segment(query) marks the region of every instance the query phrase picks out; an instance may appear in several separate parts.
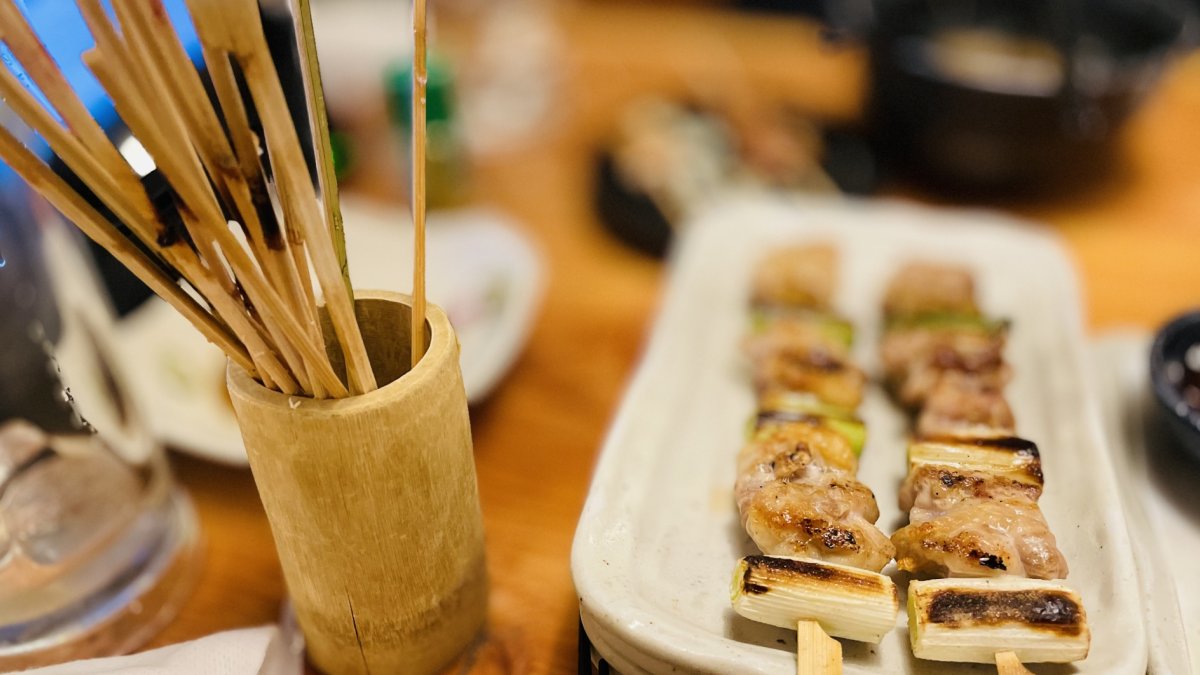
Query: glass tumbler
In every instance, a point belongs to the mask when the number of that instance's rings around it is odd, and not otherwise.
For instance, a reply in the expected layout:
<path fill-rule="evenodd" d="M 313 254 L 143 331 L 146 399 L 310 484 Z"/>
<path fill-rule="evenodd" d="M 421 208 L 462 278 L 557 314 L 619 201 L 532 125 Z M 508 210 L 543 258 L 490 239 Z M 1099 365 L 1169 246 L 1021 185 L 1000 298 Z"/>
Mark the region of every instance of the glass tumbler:
<path fill-rule="evenodd" d="M 187 498 L 173 483 L 162 447 L 152 439 L 123 385 L 111 340 L 111 309 L 99 291 L 98 279 L 81 246 L 81 235 L 0 163 L 0 672 L 87 657 L 129 652 L 147 641 L 174 615 L 192 588 L 198 561 L 196 517 Z"/>

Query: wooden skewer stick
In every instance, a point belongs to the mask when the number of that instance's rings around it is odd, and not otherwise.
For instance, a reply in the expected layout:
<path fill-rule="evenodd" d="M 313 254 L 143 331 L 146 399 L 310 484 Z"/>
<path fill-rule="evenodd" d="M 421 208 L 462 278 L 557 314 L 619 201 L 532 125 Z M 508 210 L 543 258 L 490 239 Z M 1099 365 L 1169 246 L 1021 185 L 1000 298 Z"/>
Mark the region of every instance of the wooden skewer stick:
<path fill-rule="evenodd" d="M 205 264 L 180 242 L 163 248 L 163 254 L 209 302 L 217 313 L 226 321 L 244 343 L 260 367 L 265 382 L 271 381 L 285 394 L 295 394 L 299 389 L 298 384 L 278 360 L 263 336 L 254 325 L 236 296 L 236 289 L 226 287 L 222 281 L 228 277 L 221 258 L 214 252 Z M 115 92 L 113 99 L 121 115 L 148 147 L 148 151 L 164 142 L 158 135 L 159 131 L 136 96 L 126 95 L 127 85 L 117 73 L 119 68 L 109 68 L 94 49 L 82 56 L 100 83 L 110 92 Z M 119 198 L 98 193 L 106 203 L 119 202 Z M 163 168 L 173 164 L 160 156 L 155 160 Z M 209 241 L 210 250 L 215 248 L 211 241 L 193 234 L 193 238 Z M 118 213 L 122 220 L 131 222 L 130 217 Z"/>
<path fill-rule="evenodd" d="M 352 302 L 354 297 L 347 256 L 344 229 L 322 80 L 309 0 L 297 0 L 297 6 L 294 13 L 296 33 L 302 58 L 301 67 L 308 105 L 310 129 L 317 160 L 318 178 L 328 226 L 343 279 Z"/>
<path fill-rule="evenodd" d="M 269 227 L 268 237 L 271 244 L 279 243 L 283 251 L 276 252 L 272 244 L 270 257 L 276 258 L 289 282 L 284 285 L 293 305 L 303 309 L 301 319 L 312 338 L 323 350 L 324 340 L 317 319 L 315 301 L 304 243 L 295 227 L 285 224 L 281 230 L 260 163 L 258 141 L 251 127 L 232 66 L 230 54 L 231 43 L 225 40 L 223 24 L 213 22 L 220 19 L 219 14 L 196 23 L 208 74 L 213 85 L 243 178 L 250 191 L 254 207 L 259 213 L 259 222 Z M 200 17 L 202 8 L 189 4 L 194 17 Z"/>
<path fill-rule="evenodd" d="M 123 235 L 104 217 L 92 207 L 62 179 L 31 153 L 6 129 L 0 124 L 0 158 L 88 236 L 116 257 L 144 283 L 181 313 L 187 319 L 212 343 L 221 349 L 238 365 L 253 373 L 255 367 L 245 348 L 218 322 L 169 277 L 164 271 Z"/>
<path fill-rule="evenodd" d="M 139 182 L 133 190 L 118 189 L 117 177 L 127 173 L 136 180 L 136 176 L 120 156 L 111 169 L 102 165 L 79 141 L 60 126 L 6 68 L 0 68 L 0 91 L 22 118 L 49 143 L 51 147 L 71 168 L 130 228 L 141 240 L 153 247 L 161 232 L 156 215 Z M 286 389 L 286 373 L 275 367 L 265 345 L 257 345 L 235 322 L 231 322 L 227 312 L 233 304 L 228 303 L 221 315 L 249 349 L 256 370 L 263 379 Z M 186 277 L 215 308 L 222 305 L 218 296 L 224 295 L 216 284 L 208 285 L 197 279 L 208 272 L 197 273 L 200 268 L 183 264 L 174 253 L 177 246 L 158 249 L 165 262 L 184 272 Z M 75 99 L 73 91 L 59 83 L 59 78 L 47 77 L 43 93 L 53 105 L 69 108 Z M 63 197 L 57 196 L 52 201 L 61 205 Z"/>
<path fill-rule="evenodd" d="M 134 173 L 110 144 L 110 151 L 101 155 L 117 157 L 111 166 L 105 166 L 74 137 L 63 129 L 16 79 L 7 68 L 0 68 L 0 91 L 22 118 L 49 143 L 51 147 L 84 182 L 128 225 L 135 234 L 152 248 L 162 231 L 155 212 Z M 231 319 L 230 312 L 238 305 L 231 299 L 223 303 L 226 294 L 219 284 L 207 284 L 209 272 L 198 265 L 188 265 L 177 255 L 182 243 L 159 249 L 164 261 L 182 271 L 186 279 L 209 301 L 248 348 L 256 370 L 265 381 L 287 392 L 290 379 L 277 364 L 266 345 L 254 340 L 246 331 L 247 326 Z M 55 108 L 70 109 L 78 102 L 73 92 L 60 77 L 49 76 L 43 73 L 43 93 Z M 136 187 L 130 190 L 118 188 L 118 178 L 124 175 L 131 177 Z M 38 45 L 35 39 L 27 37 L 25 41 Z M 82 120 L 77 120 L 77 126 L 86 126 Z M 62 197 L 56 197 L 54 201 L 61 203 Z M 49 67 L 56 69 L 56 65 L 50 62 Z"/>
<path fill-rule="evenodd" d="M 0 68 L 0 94 L 29 127 L 40 134 L 54 152 L 91 188 L 99 194 L 110 194 L 115 201 L 106 203 L 131 229 L 145 244 L 152 245 L 162 233 L 153 226 L 157 218 L 153 207 L 132 170 L 111 146 L 112 153 L 95 154 L 80 141 L 79 135 L 65 130 L 7 68 Z M 47 77 L 41 88 L 43 94 L 54 108 L 69 109 L 78 103 L 74 92 L 57 78 Z M 123 175 L 133 180 L 136 188 L 124 189 L 128 182 Z M 100 157 L 108 157 L 115 153 L 115 161 L 102 161 Z"/>
<path fill-rule="evenodd" d="M 210 176 L 221 192 L 223 200 L 235 208 L 240 222 L 244 225 L 257 258 L 263 262 L 271 282 L 286 293 L 284 299 L 292 301 L 295 311 L 312 315 L 311 320 L 315 323 L 315 308 L 304 302 L 299 290 L 295 269 L 284 264 L 282 236 L 272 210 L 257 204 L 246 176 L 239 169 L 241 160 L 235 154 L 196 70 L 174 31 L 161 0 L 144 0 L 146 8 L 135 16 L 143 23 L 140 27 L 155 50 L 165 78 L 172 87 L 176 98 L 183 102 L 182 108 L 190 135 Z M 82 2 L 98 4 L 99 0 L 76 0 Z"/>
<path fill-rule="evenodd" d="M 210 3 L 192 3 L 210 16 L 213 12 L 224 19 L 224 26 L 234 44 L 234 54 L 241 67 L 264 128 L 265 138 L 284 209 L 303 228 L 313 266 L 322 289 L 333 327 L 345 357 L 351 392 L 358 394 L 374 390 L 377 386 L 350 298 L 345 292 L 336 256 L 308 173 L 296 130 L 290 116 L 279 79 L 273 64 L 259 18 L 257 2 L 253 0 L 235 0 L 213 8 Z"/>
<path fill-rule="evenodd" d="M 413 307 L 410 323 L 412 352 L 412 365 L 414 369 L 425 352 L 426 276 L 425 242 L 426 238 L 426 121 L 427 59 L 426 0 L 414 0 L 413 13 L 414 52 L 412 86 L 412 214 L 414 226 Z"/>
<path fill-rule="evenodd" d="M 168 92 L 168 87 L 157 65 L 157 61 L 137 23 L 137 10 L 129 2 L 118 1 L 113 5 L 124 29 L 125 45 L 111 53 L 127 56 L 127 63 L 113 67 L 96 50 L 85 55 L 85 61 L 110 91 L 115 105 L 181 199 L 180 215 L 209 269 L 232 267 L 241 286 L 228 289 L 233 292 L 244 292 L 261 314 L 267 337 L 284 359 L 290 371 L 289 379 L 296 380 L 302 392 L 307 393 L 312 390 L 304 364 L 288 340 L 292 339 L 277 322 L 275 308 L 265 299 L 261 274 L 229 230 L 220 206 L 200 162 L 189 141 L 181 112 L 172 96 L 160 96 L 153 112 L 147 102 L 153 92 Z"/>
<path fill-rule="evenodd" d="M 124 171 L 116 170 L 111 177 L 122 190 L 141 190 L 141 184 L 135 173 L 125 163 L 119 152 L 111 143 L 102 129 L 73 91 L 50 54 L 12 0 L 0 0 L 0 36 L 46 98 L 61 116 L 72 133 L 103 165 L 115 170 L 124 165 Z"/>
<path fill-rule="evenodd" d="M 311 344 L 284 302 L 263 276 L 262 272 L 229 230 L 200 160 L 192 150 L 179 102 L 168 96 L 159 101 L 157 120 L 151 120 L 147 101 L 153 92 L 167 90 L 166 78 L 159 68 L 162 62 L 153 51 L 147 23 L 143 19 L 145 5 L 126 0 L 113 5 L 123 24 L 131 53 L 137 55 L 135 66 L 142 67 L 140 98 L 136 93 L 130 95 L 130 108 L 140 108 L 141 128 L 135 130 L 170 181 L 183 200 L 186 207 L 182 214 L 195 240 L 207 242 L 210 248 L 206 257 L 215 264 L 227 263 L 235 272 L 243 290 L 254 304 L 272 340 L 277 346 L 306 393 L 323 394 L 324 387 L 336 392 L 344 390 L 326 359 L 322 347 Z M 322 385 L 312 386 L 307 375 L 311 371 Z M 125 75 L 122 70 L 110 71 L 110 76 L 119 78 Z M 137 89 L 135 82 L 128 81 L 130 91 Z"/>
<path fill-rule="evenodd" d="M 842 648 L 840 642 L 827 635 L 818 622 L 810 620 L 800 620 L 797 625 L 797 675 L 842 675 Z"/>
<path fill-rule="evenodd" d="M 225 26 L 223 14 L 213 11 L 212 3 L 205 0 L 186 0 L 196 26 L 209 76 L 212 82 L 244 176 L 256 201 L 263 209 L 263 223 L 275 218 L 274 206 L 271 202 L 259 155 L 259 140 L 250 125 L 245 106 L 232 64 L 236 47 Z M 310 333 L 320 338 L 321 330 L 316 318 L 316 303 L 307 250 L 303 234 L 294 219 L 295 215 L 289 211 L 289 204 L 284 203 L 283 242 L 287 253 L 289 270 L 300 285 L 294 290 L 299 296 L 297 302 L 311 308 L 304 316 Z"/>
<path fill-rule="evenodd" d="M 244 291 L 253 303 L 268 334 L 304 391 L 322 399 L 328 394 L 323 379 L 332 383 L 335 377 L 325 357 L 322 343 L 311 339 L 311 334 L 294 328 L 293 310 L 262 273 L 271 267 L 261 257 L 257 266 L 227 227 L 223 213 L 205 173 L 204 160 L 205 144 L 188 138 L 187 94 L 176 97 L 166 97 L 159 103 L 158 143 L 147 144 L 147 149 L 159 162 L 188 207 L 183 214 L 190 231 L 205 233 L 196 238 L 211 238 L 219 248 L 221 257 L 232 267 Z M 126 1 L 115 4 L 131 49 L 146 67 L 139 106 L 144 107 L 142 133 L 152 133 L 147 127 L 155 124 L 147 118 L 150 92 L 180 85 L 173 82 L 166 64 L 173 60 L 167 50 L 156 50 L 155 31 L 147 16 L 154 11 L 144 2 Z M 225 165 L 236 175 L 231 151 L 227 153 L 214 141 L 210 141 L 207 150 L 212 152 L 210 175 Z M 242 206 L 252 211 L 248 192 L 239 190 L 242 186 L 234 181 L 225 185 L 243 195 Z M 195 132 L 201 136 L 221 130 L 214 117 L 212 129 L 202 128 Z M 207 106 L 207 97 L 196 102 Z M 202 127 L 206 124 L 201 120 L 196 123 Z"/>
<path fill-rule="evenodd" d="M 323 340 L 316 322 L 315 309 L 307 300 L 302 290 L 294 265 L 284 249 L 282 236 L 271 210 L 256 205 L 252 193 L 199 76 L 173 30 L 161 0 L 143 0 L 133 18 L 138 21 L 138 28 L 154 52 L 163 76 L 173 90 L 175 98 L 183 103 L 181 109 L 193 143 L 206 170 L 216 186 L 224 203 L 233 207 L 238 221 L 243 225 L 250 245 L 270 284 L 280 293 L 287 308 L 301 318 L 308 330 L 304 335 L 318 348 L 317 353 L 323 356 Z M 289 362 L 299 365 L 298 378 L 305 389 L 310 389 L 316 399 L 326 398 L 328 394 L 314 366 L 303 359 L 285 339 L 280 346 Z M 269 233 L 264 227 L 264 221 L 274 226 Z"/>
<path fill-rule="evenodd" d="M 1010 651 L 996 653 L 996 662 L 998 675 L 1032 675 L 1034 674 L 1023 666 L 1015 653 Z"/>
<path fill-rule="evenodd" d="M 228 229 L 215 206 L 205 202 L 206 198 L 215 202 L 209 186 L 188 175 L 188 167 L 177 154 L 171 151 L 172 143 L 164 136 L 172 130 L 170 124 L 156 124 L 155 119 L 162 121 L 163 117 L 153 117 L 139 94 L 133 91 L 128 71 L 112 67 L 94 50 L 84 54 L 84 59 L 98 79 L 112 95 L 119 112 L 141 140 L 184 201 L 181 216 L 191 232 L 193 241 L 202 242 L 201 254 L 205 259 L 203 270 L 221 269 L 224 273 L 227 262 L 242 273 L 240 279 L 247 295 L 253 300 L 260 300 L 259 310 L 268 313 L 267 328 L 277 327 L 278 332 L 269 331 L 272 342 L 280 342 L 279 333 L 292 335 L 301 330 L 291 315 L 278 309 L 279 301 L 273 292 L 265 292 L 252 262 Z M 273 351 L 253 326 L 236 296 L 241 290 L 207 287 L 204 279 L 198 279 L 198 287 L 207 297 L 214 296 L 214 307 L 228 321 L 240 327 L 239 333 L 253 353 L 264 349 L 274 357 Z M 294 377 L 285 370 L 281 375 L 271 372 L 271 377 L 281 384 L 281 390 L 289 394 L 298 392 Z M 345 390 L 329 367 L 322 375 L 330 382 L 337 383 L 335 389 Z M 200 277 L 207 276 L 189 264 L 180 268 L 185 271 L 197 271 Z M 316 348 L 309 345 L 308 358 L 316 358 Z M 207 217 L 207 221 L 194 213 L 201 208 Z M 302 355 L 306 345 L 299 345 Z M 291 382 L 291 386 L 284 386 L 282 382 Z M 217 247 L 218 241 L 222 246 L 220 253 Z"/>

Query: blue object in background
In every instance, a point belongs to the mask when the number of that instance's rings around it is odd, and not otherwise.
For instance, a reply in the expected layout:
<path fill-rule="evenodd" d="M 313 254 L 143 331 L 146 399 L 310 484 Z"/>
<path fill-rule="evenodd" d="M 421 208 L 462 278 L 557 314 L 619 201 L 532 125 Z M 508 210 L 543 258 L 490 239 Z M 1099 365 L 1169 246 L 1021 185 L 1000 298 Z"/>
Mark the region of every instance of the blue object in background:
<path fill-rule="evenodd" d="M 122 124 L 111 101 L 99 83 L 81 60 L 81 54 L 94 46 L 94 40 L 75 4 L 67 0 L 16 0 L 16 4 L 23 10 L 28 20 L 81 100 L 103 128 L 110 132 Z M 189 56 L 196 62 L 201 59 L 201 46 L 183 0 L 163 0 L 164 5 Z M 40 95 L 19 67 L 5 46 L 0 45 L 0 59 L 36 94 Z M 49 149 L 39 140 L 32 148 L 45 158 L 49 157 Z"/>

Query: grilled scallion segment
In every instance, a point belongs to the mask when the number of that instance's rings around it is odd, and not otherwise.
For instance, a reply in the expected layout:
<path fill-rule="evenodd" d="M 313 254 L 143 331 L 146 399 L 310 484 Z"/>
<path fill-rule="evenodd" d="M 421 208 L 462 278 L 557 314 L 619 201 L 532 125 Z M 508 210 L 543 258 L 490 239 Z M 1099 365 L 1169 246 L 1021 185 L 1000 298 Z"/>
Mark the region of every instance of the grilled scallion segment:
<path fill-rule="evenodd" d="M 751 311 L 751 332 L 755 334 L 765 333 L 776 321 L 802 322 L 809 325 L 823 338 L 843 345 L 848 348 L 853 345 L 854 331 L 853 324 L 844 318 L 832 314 L 805 309 L 796 309 L 780 307 L 759 307 Z"/>
<path fill-rule="evenodd" d="M 937 439 L 916 440 L 908 445 L 908 460 L 910 473 L 923 465 L 940 465 L 960 470 L 981 472 L 1009 479 L 1040 488 L 1044 484 L 1039 451 L 1034 442 L 1015 437 L 999 438 Z"/>
<path fill-rule="evenodd" d="M 1077 593 L 1058 582 L 1007 577 L 992 579 L 937 579 L 910 583 L 908 591 L 908 609 L 911 640 L 914 654 L 919 658 L 940 661 L 994 663 L 997 652 L 1012 651 L 1024 663 L 1052 662 L 1063 663 L 1086 659 L 1090 643 L 1090 635 L 1082 602 Z"/>
<path fill-rule="evenodd" d="M 896 588 L 889 577 L 853 567 L 800 558 L 769 556 L 746 556 L 735 567 L 731 590 L 732 606 L 738 614 L 755 621 L 792 629 L 802 620 L 815 620 L 831 636 L 866 642 L 877 643 L 895 627 L 899 601 Z"/>
<path fill-rule="evenodd" d="M 748 435 L 752 436 L 755 431 L 769 425 L 802 423 L 827 428 L 843 436 L 850 444 L 856 457 L 861 455 L 866 439 L 866 426 L 860 419 L 823 416 L 809 413 L 780 410 L 760 409 L 749 429 Z"/>

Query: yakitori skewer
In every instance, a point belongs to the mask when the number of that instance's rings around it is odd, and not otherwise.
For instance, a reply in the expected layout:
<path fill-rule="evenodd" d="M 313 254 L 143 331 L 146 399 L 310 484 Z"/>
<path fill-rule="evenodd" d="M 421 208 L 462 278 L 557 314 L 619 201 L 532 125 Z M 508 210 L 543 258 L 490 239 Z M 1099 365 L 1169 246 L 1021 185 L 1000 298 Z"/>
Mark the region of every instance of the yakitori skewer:
<path fill-rule="evenodd" d="M 1066 577 L 1067 565 L 1037 504 L 1044 485 L 1038 446 L 1015 436 L 1015 420 L 1002 391 L 1011 372 L 1003 357 L 1008 324 L 985 317 L 976 304 L 972 272 L 956 265 L 913 263 L 902 269 L 891 281 L 884 304 L 886 329 L 880 350 L 887 380 L 898 400 L 918 413 L 917 434 L 908 447 L 909 471 L 900 495 L 901 508 L 910 511 L 910 523 L 892 535 L 900 570 L 945 578 L 910 583 L 908 594 L 910 637 L 916 657 L 944 661 L 995 662 L 1001 673 L 1027 672 L 1019 662 L 1067 662 L 1085 659 L 1091 639 L 1079 594 L 1053 579 Z"/>
<path fill-rule="evenodd" d="M 216 101 L 210 99 L 201 76 L 187 56 L 161 0 L 113 0 L 111 16 L 101 0 L 80 0 L 76 3 L 96 42 L 82 57 L 107 92 L 119 114 L 169 184 L 165 195 L 152 195 L 85 108 L 13 0 L 0 0 L 0 38 L 15 62 L 0 67 L 0 95 L 89 190 L 80 195 L 8 132 L 0 137 L 0 156 L 52 203 L 179 310 L 234 361 L 280 392 L 325 398 L 364 393 L 376 387 L 346 283 L 336 220 L 336 186 L 327 162 L 321 166 L 325 211 L 312 182 L 267 44 L 256 0 L 188 1 L 193 23 L 200 38 Z M 329 358 L 319 316 L 312 273 L 317 279 L 337 344 L 344 357 L 347 380 L 341 380 Z M 320 140 L 324 121 L 319 96 L 311 96 L 313 133 Z M 301 49 L 316 72 L 311 30 L 302 30 Z M 117 220 L 111 223 L 87 201 L 95 197 Z M 250 127 L 249 106 L 263 123 L 261 133 Z M 35 84 L 43 99 L 35 98 L 21 78 Z M 328 160 L 328 144 L 318 144 L 321 160 Z M 238 84 L 239 73 L 250 95 L 244 99 Z M 191 291 L 169 280 L 178 277 Z"/>
<path fill-rule="evenodd" d="M 414 50 L 412 88 L 412 192 L 411 196 L 414 231 L 413 313 L 411 327 L 412 362 L 414 367 L 425 351 L 426 277 L 425 269 L 426 209 L 426 139 L 427 41 L 426 0 L 413 0 L 413 14 Z"/>
<path fill-rule="evenodd" d="M 893 545 L 875 525 L 879 512 L 872 492 L 855 478 L 866 429 L 854 413 L 862 398 L 866 375 L 849 359 L 854 327 L 832 313 L 831 298 L 836 276 L 836 252 L 827 245 L 810 245 L 779 250 L 761 262 L 754 284 L 755 331 L 745 344 L 753 366 L 760 407 L 751 437 L 739 454 L 736 494 L 743 525 L 763 554 L 743 558 L 735 569 L 731 597 L 735 611 L 749 619 L 797 630 L 798 673 L 841 673 L 841 644 L 828 636 L 877 643 L 894 627 L 899 594 L 890 578 L 878 573 L 893 557 Z"/>

